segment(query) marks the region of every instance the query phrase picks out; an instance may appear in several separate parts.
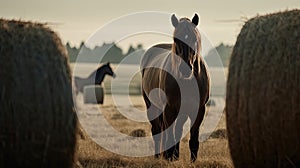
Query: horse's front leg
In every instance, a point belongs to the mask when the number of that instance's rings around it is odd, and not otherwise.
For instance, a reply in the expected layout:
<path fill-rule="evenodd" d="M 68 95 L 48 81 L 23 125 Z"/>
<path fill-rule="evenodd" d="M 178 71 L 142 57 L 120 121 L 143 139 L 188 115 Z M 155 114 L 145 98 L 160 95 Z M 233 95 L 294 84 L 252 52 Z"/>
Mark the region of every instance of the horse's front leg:
<path fill-rule="evenodd" d="M 152 106 L 147 109 L 147 114 L 149 121 L 150 119 L 151 126 L 152 138 L 153 136 L 155 151 L 155 157 L 158 158 L 159 158 L 161 152 L 160 145 L 161 147 L 162 132 L 161 134 L 162 129 L 161 124 L 162 112 L 157 108 L 153 106 Z M 153 120 L 153 116 L 160 116 L 154 119 Z"/>
<path fill-rule="evenodd" d="M 174 153 L 174 159 L 177 160 L 179 159 L 179 154 L 180 142 L 182 135 L 184 123 L 187 121 L 188 116 L 183 114 L 184 115 L 179 115 L 177 118 L 175 128 L 175 144 L 176 142 Z"/>
<path fill-rule="evenodd" d="M 197 115 L 194 123 L 192 122 L 190 133 L 189 148 L 190 148 L 191 156 L 191 162 L 193 162 L 197 159 L 197 155 L 199 147 L 199 129 L 204 117 L 205 111 L 205 105 L 201 107 L 200 108 Z M 190 120 L 193 121 L 193 119 Z"/>
<path fill-rule="evenodd" d="M 162 137 L 161 132 L 162 128 L 161 130 L 161 124 L 159 118 L 157 118 L 155 119 L 151 121 L 150 120 L 151 125 L 151 129 L 152 135 L 154 142 L 155 154 L 155 158 L 159 158 L 161 153 L 161 148 L 160 150 L 161 143 L 161 139 Z"/>
<path fill-rule="evenodd" d="M 147 109 L 147 116 L 151 124 L 151 129 L 152 135 L 154 142 L 155 153 L 155 158 L 159 158 L 161 151 L 160 147 L 161 145 L 162 132 L 161 134 L 162 129 L 161 125 L 162 111 L 158 109 L 158 108 L 151 104 L 150 100 L 148 98 L 145 93 L 146 92 L 143 92 L 143 96 Z"/>
<path fill-rule="evenodd" d="M 162 138 L 163 145 L 162 145 L 164 153 L 164 158 L 168 160 L 172 161 L 174 157 L 175 145 L 175 138 L 174 134 L 175 122 L 177 115 L 177 114 L 176 110 L 168 105 L 166 105 L 165 110 L 163 114 L 163 140 Z"/>

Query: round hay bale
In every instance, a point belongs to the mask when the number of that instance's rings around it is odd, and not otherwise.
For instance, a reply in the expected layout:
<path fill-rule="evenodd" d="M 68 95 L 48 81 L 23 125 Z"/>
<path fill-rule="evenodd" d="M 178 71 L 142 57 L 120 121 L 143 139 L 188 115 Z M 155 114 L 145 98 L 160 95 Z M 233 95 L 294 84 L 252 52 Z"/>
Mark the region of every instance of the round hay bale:
<path fill-rule="evenodd" d="M 137 130 L 133 130 L 130 134 L 130 136 L 135 137 L 146 137 L 146 132 L 142 129 L 135 129 Z"/>
<path fill-rule="evenodd" d="M 71 74 L 66 51 L 58 36 L 44 24 L 0 19 L 0 163 L 1 167 L 73 167 L 76 144 L 77 119 L 72 98 Z"/>
<path fill-rule="evenodd" d="M 230 62 L 228 79 L 227 83 L 226 110 L 227 127 L 230 150 L 235 167 L 300 167 L 300 10 L 292 10 L 253 18 L 246 22 L 241 31 L 235 44 Z"/>
<path fill-rule="evenodd" d="M 104 98 L 104 90 L 102 86 L 100 85 L 89 85 L 84 87 L 84 103 L 92 103 L 103 104 Z"/>

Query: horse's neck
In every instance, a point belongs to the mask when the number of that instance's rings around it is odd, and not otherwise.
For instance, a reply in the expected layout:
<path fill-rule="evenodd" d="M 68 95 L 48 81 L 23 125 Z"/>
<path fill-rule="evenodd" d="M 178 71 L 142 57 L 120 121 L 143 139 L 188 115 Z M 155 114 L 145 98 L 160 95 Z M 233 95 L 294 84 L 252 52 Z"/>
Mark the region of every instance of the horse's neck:
<path fill-rule="evenodd" d="M 87 79 L 86 77 L 86 80 L 92 82 L 90 83 L 95 83 L 97 71 L 93 72 Z M 98 84 L 101 84 L 104 79 L 104 78 L 106 74 L 103 70 L 101 72 L 101 69 L 99 73 L 100 83 Z"/>
<path fill-rule="evenodd" d="M 107 73 L 100 73 L 99 79 L 100 77 L 100 83 L 99 83 L 100 85 L 103 81 L 106 74 Z"/>

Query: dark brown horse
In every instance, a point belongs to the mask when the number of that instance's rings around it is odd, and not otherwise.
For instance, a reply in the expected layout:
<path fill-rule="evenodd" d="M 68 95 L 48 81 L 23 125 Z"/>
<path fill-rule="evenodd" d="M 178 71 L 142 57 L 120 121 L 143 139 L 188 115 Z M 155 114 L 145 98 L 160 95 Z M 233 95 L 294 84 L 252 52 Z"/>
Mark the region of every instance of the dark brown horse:
<path fill-rule="evenodd" d="M 175 160 L 179 158 L 179 145 L 182 134 L 184 124 L 189 117 L 191 122 L 189 146 L 191 154 L 191 161 L 196 161 L 199 144 L 199 129 L 205 113 L 205 105 L 209 98 L 210 81 L 209 76 L 204 59 L 200 56 L 201 44 L 200 34 L 197 28 L 199 18 L 196 13 L 191 22 L 188 18 L 181 18 L 179 21 L 174 14 L 171 19 L 172 24 L 175 28 L 173 36 L 174 44 L 159 44 L 152 47 L 144 54 L 141 64 L 142 74 L 142 85 L 143 95 L 147 108 L 147 112 L 148 118 L 152 125 L 151 129 L 155 145 L 155 156 L 159 157 L 161 153 L 168 160 Z"/>
<path fill-rule="evenodd" d="M 97 84 L 100 85 L 103 81 L 105 76 L 108 75 L 113 77 L 114 79 L 116 76 L 111 67 L 109 62 L 105 64 L 98 68 L 94 71 L 86 78 L 82 78 L 75 76 L 74 80 L 75 84 L 75 91 L 77 95 L 79 92 L 83 92 L 84 86 L 89 85 Z"/>

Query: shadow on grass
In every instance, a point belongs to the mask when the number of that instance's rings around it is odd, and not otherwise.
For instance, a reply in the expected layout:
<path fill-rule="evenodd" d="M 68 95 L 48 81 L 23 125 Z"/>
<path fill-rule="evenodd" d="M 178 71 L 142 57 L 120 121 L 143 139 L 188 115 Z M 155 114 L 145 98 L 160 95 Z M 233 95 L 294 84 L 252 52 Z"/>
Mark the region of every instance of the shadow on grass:
<path fill-rule="evenodd" d="M 112 168 L 110 167 L 119 168 L 159 168 L 163 167 L 172 168 L 180 168 L 184 167 L 195 168 L 204 168 L 202 167 L 209 168 L 231 168 L 232 164 L 229 162 L 225 160 L 213 160 L 215 159 L 208 160 L 204 160 L 196 161 L 195 163 L 191 163 L 182 161 L 169 162 L 164 160 L 158 159 L 146 159 L 135 161 L 135 159 L 129 160 L 113 157 L 109 157 L 111 158 L 103 158 L 95 160 L 91 159 L 79 159 L 80 163 L 83 168 Z"/>
<path fill-rule="evenodd" d="M 231 161 L 227 160 L 220 160 L 211 159 L 207 160 L 204 160 L 195 162 L 191 167 L 208 168 L 231 168 L 233 167 Z"/>
<path fill-rule="evenodd" d="M 130 161 L 126 161 L 119 158 L 100 158 L 96 160 L 94 159 L 79 159 L 79 161 L 84 168 L 91 167 L 95 168 L 99 167 L 124 167 L 128 166 L 132 164 Z"/>
<path fill-rule="evenodd" d="M 155 161 L 151 159 L 141 159 L 143 160 L 136 159 L 138 160 L 137 162 L 135 158 L 131 159 L 125 159 L 117 157 L 110 157 L 106 158 L 100 158 L 96 160 L 92 159 L 79 159 L 79 161 L 82 167 L 85 168 L 109 168 L 113 167 L 118 168 L 116 167 L 129 168 L 138 168 L 149 167 L 153 168 L 168 167 L 166 161 L 158 161 L 160 160 Z"/>

